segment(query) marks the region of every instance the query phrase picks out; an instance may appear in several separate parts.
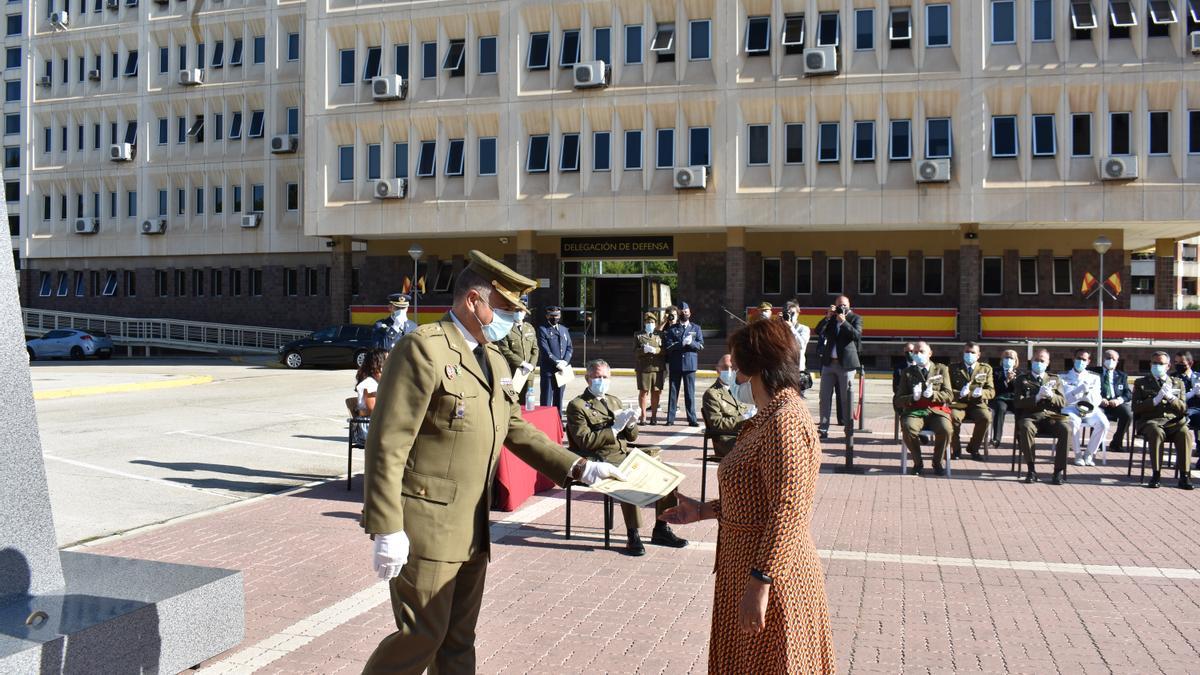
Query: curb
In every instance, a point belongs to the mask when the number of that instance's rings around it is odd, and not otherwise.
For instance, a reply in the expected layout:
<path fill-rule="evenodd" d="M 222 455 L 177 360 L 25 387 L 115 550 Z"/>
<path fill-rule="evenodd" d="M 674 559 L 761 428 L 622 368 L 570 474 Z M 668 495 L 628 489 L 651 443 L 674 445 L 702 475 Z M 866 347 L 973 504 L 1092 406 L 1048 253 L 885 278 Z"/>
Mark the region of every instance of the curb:
<path fill-rule="evenodd" d="M 34 400 L 48 400 L 105 394 L 176 388 L 213 382 L 213 376 L 193 376 L 186 378 L 138 383 L 128 383 L 61 389 L 43 390 L 34 393 Z"/>

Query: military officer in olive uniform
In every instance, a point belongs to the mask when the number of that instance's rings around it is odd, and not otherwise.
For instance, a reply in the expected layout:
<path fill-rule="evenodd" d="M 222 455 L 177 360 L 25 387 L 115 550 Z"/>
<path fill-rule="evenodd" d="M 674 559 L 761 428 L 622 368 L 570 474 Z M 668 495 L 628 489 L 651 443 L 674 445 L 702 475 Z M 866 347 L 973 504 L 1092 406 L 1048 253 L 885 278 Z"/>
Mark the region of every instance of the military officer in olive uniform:
<path fill-rule="evenodd" d="M 635 370 L 637 381 L 639 401 L 639 413 L 638 424 L 646 424 L 646 413 L 648 405 L 651 412 L 650 425 L 657 424 L 659 403 L 666 376 L 666 353 L 663 347 L 663 336 L 656 329 L 658 321 L 654 314 L 649 312 L 644 315 L 644 331 L 635 335 L 635 353 L 636 363 Z"/>
<path fill-rule="evenodd" d="M 951 403 L 952 415 L 952 457 L 957 460 L 961 455 L 960 431 L 964 420 L 970 420 L 973 424 L 973 432 L 967 449 L 972 459 L 980 460 L 979 452 L 991 423 L 990 401 L 995 395 L 992 366 L 980 361 L 980 348 L 975 342 L 966 342 L 963 349 L 963 360 L 950 367 L 951 387 L 956 399 Z"/>
<path fill-rule="evenodd" d="M 735 380 L 736 373 L 732 365 L 731 355 L 725 353 L 717 363 L 718 380 L 705 391 L 702 401 L 702 413 L 705 423 L 706 433 L 710 434 L 715 455 L 722 458 L 732 450 L 743 423 L 754 414 L 753 406 L 748 406 L 735 399 L 729 387 Z"/>
<path fill-rule="evenodd" d="M 954 399 L 949 369 L 944 365 L 931 362 L 932 350 L 926 342 L 916 342 L 915 361 L 902 372 L 894 399 L 894 406 L 900 411 L 903 442 L 915 461 L 910 473 L 918 476 L 922 475 L 924 467 L 920 446 L 920 433 L 924 430 L 932 431 L 935 439 L 933 461 L 933 472 L 940 476 L 946 474 L 942 464 L 952 430 L 950 404 Z"/>
<path fill-rule="evenodd" d="M 522 418 L 516 392 L 512 391 L 509 369 L 494 344 L 509 334 L 517 311 L 526 309 L 519 297 L 537 284 L 478 251 L 470 251 L 468 267 L 457 277 L 452 309 L 438 322 L 422 326 L 396 346 L 383 370 L 365 455 L 363 527 L 374 539 L 374 568 L 381 578 L 390 579 L 391 600 L 398 631 L 383 639 L 364 667 L 367 673 L 472 673 L 476 671 L 474 641 L 490 548 L 488 506 L 501 445 L 562 486 L 573 478 L 589 485 L 605 477 L 623 478 L 613 465 L 582 459 L 553 442 Z"/>
<path fill-rule="evenodd" d="M 1029 483 L 1037 482 L 1034 449 L 1037 434 L 1047 434 L 1055 438 L 1056 446 L 1052 484 L 1059 485 L 1066 482 L 1065 472 L 1071 431 L 1067 416 L 1061 412 L 1066 403 L 1062 383 L 1058 378 L 1047 374 L 1049 355 L 1047 350 L 1039 349 L 1034 354 L 1030 364 L 1030 370 L 1019 375 L 1013 384 L 1014 407 L 1017 412 L 1015 435 L 1018 448 L 1024 456 L 1027 466 L 1027 473 L 1022 482 Z"/>
<path fill-rule="evenodd" d="M 531 374 L 538 360 L 538 352 L 536 328 L 525 320 L 527 312 L 519 310 L 516 314 L 516 321 L 512 329 L 504 339 L 496 344 L 506 361 L 512 373 L 523 372 L 526 378 L 525 385 L 518 394 L 523 402 L 530 387 Z M 529 302 L 528 296 L 521 296 L 520 302 L 527 307 Z"/>
<path fill-rule="evenodd" d="M 372 347 L 390 352 L 401 338 L 417 329 L 417 324 L 407 318 L 409 302 L 406 296 L 400 293 L 395 293 L 388 297 L 389 304 L 393 311 L 391 315 L 376 322 L 372 335 Z"/>
<path fill-rule="evenodd" d="M 1165 442 L 1173 442 L 1180 456 L 1176 463 L 1181 473 L 1177 487 L 1187 490 L 1193 489 L 1190 477 L 1191 466 L 1192 436 L 1189 430 L 1186 403 L 1186 397 L 1189 391 L 1182 379 L 1168 376 L 1168 365 L 1170 358 L 1166 352 L 1158 351 L 1153 354 L 1151 360 L 1151 374 L 1136 380 L 1132 402 L 1138 432 L 1146 441 L 1152 461 L 1153 472 L 1149 487 L 1158 489 L 1161 479 L 1162 448 Z"/>
<path fill-rule="evenodd" d="M 588 389 L 568 404 L 566 413 L 568 438 L 571 450 L 578 454 L 618 466 L 629 455 L 630 443 L 638 439 L 638 428 L 634 421 L 638 411 L 623 410 L 621 400 L 608 393 L 611 374 L 610 366 L 604 360 L 593 360 L 587 367 Z M 651 540 L 655 544 L 677 548 L 687 546 L 687 541 L 676 536 L 665 522 L 657 519 L 667 509 L 676 505 L 675 492 L 657 501 L 655 506 L 656 518 Z M 623 502 L 621 508 L 627 529 L 628 540 L 627 553 L 633 556 L 641 556 L 646 553 L 640 537 L 641 515 L 637 507 Z M 655 447 L 638 447 L 643 453 L 656 457 L 660 455 L 660 449 Z"/>

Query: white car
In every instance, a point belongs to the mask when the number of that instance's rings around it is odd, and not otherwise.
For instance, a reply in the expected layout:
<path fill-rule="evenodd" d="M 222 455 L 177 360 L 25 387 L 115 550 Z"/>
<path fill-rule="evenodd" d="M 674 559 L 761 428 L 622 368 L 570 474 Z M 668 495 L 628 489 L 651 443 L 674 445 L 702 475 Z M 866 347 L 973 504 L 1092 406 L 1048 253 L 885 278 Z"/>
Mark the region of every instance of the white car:
<path fill-rule="evenodd" d="M 113 342 L 107 334 L 99 331 L 86 331 L 74 329 L 53 329 L 40 338 L 27 340 L 27 350 L 30 361 L 41 359 L 60 357 L 78 360 L 93 356 L 102 359 L 111 358 L 113 351 Z"/>

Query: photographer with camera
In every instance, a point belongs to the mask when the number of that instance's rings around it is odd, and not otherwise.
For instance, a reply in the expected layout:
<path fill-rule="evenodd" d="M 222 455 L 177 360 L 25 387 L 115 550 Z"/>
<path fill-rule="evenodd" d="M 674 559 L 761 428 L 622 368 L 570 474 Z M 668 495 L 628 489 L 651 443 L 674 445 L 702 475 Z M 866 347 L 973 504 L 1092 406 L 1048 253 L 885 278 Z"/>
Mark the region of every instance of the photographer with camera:
<path fill-rule="evenodd" d="M 838 407 L 848 438 L 853 434 L 853 416 L 852 401 L 853 375 L 860 367 L 859 352 L 862 334 L 862 318 L 850 310 L 850 298 L 843 295 L 838 297 L 825 316 L 818 324 L 815 331 L 819 340 L 818 349 L 821 366 L 819 431 L 821 439 L 828 438 L 832 398 L 835 387 L 839 393 Z"/>

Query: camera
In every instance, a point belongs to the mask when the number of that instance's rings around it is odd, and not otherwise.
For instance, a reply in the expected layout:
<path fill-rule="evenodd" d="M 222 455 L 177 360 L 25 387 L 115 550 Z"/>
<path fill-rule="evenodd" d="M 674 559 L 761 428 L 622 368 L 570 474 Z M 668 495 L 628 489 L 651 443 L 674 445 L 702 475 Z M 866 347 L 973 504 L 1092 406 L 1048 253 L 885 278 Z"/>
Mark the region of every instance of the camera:
<path fill-rule="evenodd" d="M 846 313 L 846 307 L 842 306 L 838 306 L 836 309 L 836 313 L 840 315 L 845 315 Z"/>

